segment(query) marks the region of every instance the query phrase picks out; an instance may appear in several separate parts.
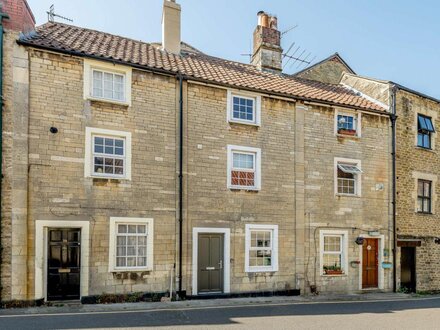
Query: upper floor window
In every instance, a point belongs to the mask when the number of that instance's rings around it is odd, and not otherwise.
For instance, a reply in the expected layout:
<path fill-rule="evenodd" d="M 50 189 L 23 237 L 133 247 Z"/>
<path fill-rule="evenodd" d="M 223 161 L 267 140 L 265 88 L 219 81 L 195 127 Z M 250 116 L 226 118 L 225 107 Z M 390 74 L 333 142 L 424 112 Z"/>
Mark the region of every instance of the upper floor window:
<path fill-rule="evenodd" d="M 125 99 L 124 87 L 125 75 L 119 74 L 97 70 L 93 70 L 92 92 L 92 96 L 98 98 L 103 98 L 111 100 L 124 101 Z"/>
<path fill-rule="evenodd" d="M 235 122 L 244 124 L 255 125 L 257 126 L 260 125 L 260 119 L 261 97 L 259 96 L 237 94 L 232 92 L 233 91 L 228 91 L 228 112 L 227 118 L 229 122 Z"/>
<path fill-rule="evenodd" d="M 336 121 L 335 126 L 336 130 L 336 134 L 342 135 L 353 136 L 360 136 L 360 114 L 358 114 L 342 113 L 337 111 L 336 114 Z"/>
<path fill-rule="evenodd" d="M 98 135 L 93 135 L 93 175 L 124 176 L 126 170 L 125 151 L 125 139 L 123 138 Z"/>
<path fill-rule="evenodd" d="M 259 190 L 261 181 L 260 172 L 261 167 L 260 162 L 261 162 L 260 149 L 254 148 L 235 146 L 228 145 L 228 187 L 232 189 L 236 189 Z"/>
<path fill-rule="evenodd" d="M 360 177 L 362 172 L 360 168 L 360 161 L 344 160 L 336 160 L 336 193 L 346 195 L 360 195 Z"/>
<path fill-rule="evenodd" d="M 424 213 L 430 213 L 432 212 L 431 208 L 432 200 L 432 182 L 427 180 L 420 179 L 418 180 L 417 199 L 417 212 Z"/>
<path fill-rule="evenodd" d="M 131 89 L 132 71 L 130 67 L 110 64 L 106 62 L 86 59 L 84 62 L 84 98 L 89 99 L 120 104 L 123 105 L 131 105 Z"/>
<path fill-rule="evenodd" d="M 432 149 L 431 143 L 431 139 L 432 135 L 435 131 L 431 118 L 420 114 L 418 114 L 418 127 L 417 146 L 428 149 Z"/>
<path fill-rule="evenodd" d="M 86 127 L 85 177 L 90 177 L 113 178 L 120 179 L 131 179 L 131 133 L 125 132 Z"/>

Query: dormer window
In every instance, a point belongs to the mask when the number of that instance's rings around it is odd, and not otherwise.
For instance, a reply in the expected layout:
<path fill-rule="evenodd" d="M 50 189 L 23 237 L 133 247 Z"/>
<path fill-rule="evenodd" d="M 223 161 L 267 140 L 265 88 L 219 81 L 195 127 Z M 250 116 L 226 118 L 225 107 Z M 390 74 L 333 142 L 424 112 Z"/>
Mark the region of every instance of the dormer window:
<path fill-rule="evenodd" d="M 436 133 L 431 118 L 420 114 L 418 114 L 418 127 L 417 146 L 427 149 L 432 149 L 431 142 L 432 133 Z"/>
<path fill-rule="evenodd" d="M 260 124 L 260 119 L 261 97 L 257 95 L 246 94 L 236 93 L 228 90 L 227 121 L 230 122 L 259 126 Z"/>

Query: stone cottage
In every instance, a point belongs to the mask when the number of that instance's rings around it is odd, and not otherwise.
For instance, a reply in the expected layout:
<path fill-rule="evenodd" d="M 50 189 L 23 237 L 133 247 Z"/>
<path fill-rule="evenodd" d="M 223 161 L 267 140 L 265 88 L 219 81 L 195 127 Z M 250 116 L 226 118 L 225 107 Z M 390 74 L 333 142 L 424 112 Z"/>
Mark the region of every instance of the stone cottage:
<path fill-rule="evenodd" d="M 384 265 L 390 264 L 393 243 L 390 198 L 391 134 L 388 107 L 346 87 L 283 74 L 281 40 L 276 17 L 259 11 L 251 65 L 207 55 L 180 40 L 180 4 L 164 0 L 162 44 L 152 44 L 71 25 L 49 22 L 34 29 L 31 11 L 24 0 L 3 2 L 3 11 L 7 13 L 19 2 L 23 14 L 4 19 L 3 106 L 2 257 L 1 269 L 2 299 L 77 299 L 104 293 L 120 294 L 134 292 L 162 294 L 176 291 L 179 296 L 250 294 L 306 294 L 317 291 L 354 292 L 365 290 L 392 290 L 392 271 Z"/>

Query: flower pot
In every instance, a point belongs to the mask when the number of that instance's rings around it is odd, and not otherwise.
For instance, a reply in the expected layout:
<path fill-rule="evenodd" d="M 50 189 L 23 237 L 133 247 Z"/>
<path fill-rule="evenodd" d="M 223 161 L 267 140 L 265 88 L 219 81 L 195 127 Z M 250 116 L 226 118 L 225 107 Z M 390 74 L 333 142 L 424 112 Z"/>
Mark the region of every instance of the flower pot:
<path fill-rule="evenodd" d="M 355 136 L 356 134 L 356 130 L 348 129 L 339 129 L 338 132 L 338 134 L 346 135 Z"/>

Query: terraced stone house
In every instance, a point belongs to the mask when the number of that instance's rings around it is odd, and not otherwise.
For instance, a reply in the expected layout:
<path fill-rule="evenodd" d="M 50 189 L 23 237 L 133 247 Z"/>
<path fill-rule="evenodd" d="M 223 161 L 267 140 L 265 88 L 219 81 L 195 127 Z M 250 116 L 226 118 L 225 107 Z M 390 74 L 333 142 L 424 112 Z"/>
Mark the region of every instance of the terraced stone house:
<path fill-rule="evenodd" d="M 7 13 L 20 4 L 21 14 L 2 20 L 5 30 L 3 46 L 3 163 L 1 235 L 2 255 L 1 271 L 2 299 L 78 299 L 105 293 L 120 294 L 134 292 L 165 294 L 176 291 L 179 296 L 251 294 L 306 294 L 317 291 L 354 292 L 365 290 L 392 290 L 392 271 L 387 266 L 392 261 L 391 172 L 390 117 L 387 106 L 341 85 L 318 82 L 282 73 L 282 51 L 277 18 L 260 11 L 254 35 L 253 57 L 249 65 L 207 55 L 180 40 L 180 5 L 172 1 L 163 1 L 163 43 L 148 43 L 62 23 L 49 22 L 35 28 L 31 12 L 25 1 L 3 1 L 3 11 Z"/>

